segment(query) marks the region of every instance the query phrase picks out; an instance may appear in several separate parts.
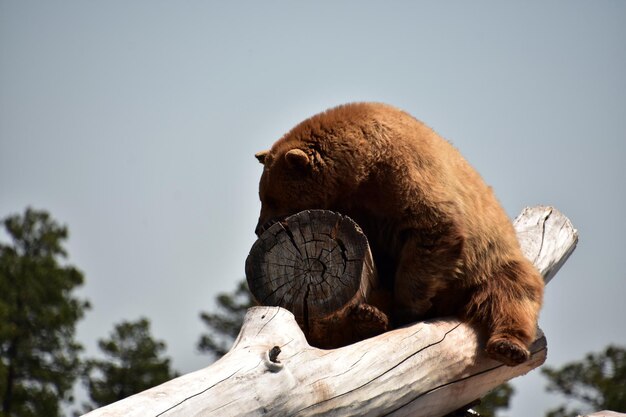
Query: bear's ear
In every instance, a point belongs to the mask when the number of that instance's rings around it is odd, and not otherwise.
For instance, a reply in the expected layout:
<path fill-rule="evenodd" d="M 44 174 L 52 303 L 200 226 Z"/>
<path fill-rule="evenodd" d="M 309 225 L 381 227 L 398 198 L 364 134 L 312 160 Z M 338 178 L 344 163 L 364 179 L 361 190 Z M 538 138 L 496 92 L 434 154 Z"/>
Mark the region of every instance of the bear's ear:
<path fill-rule="evenodd" d="M 310 165 L 311 161 L 308 155 L 302 150 L 297 148 L 289 150 L 285 155 L 285 159 L 290 167 L 295 168 L 302 169 L 307 167 Z"/>
<path fill-rule="evenodd" d="M 262 164 L 265 164 L 265 159 L 269 152 L 269 150 L 265 150 L 263 151 L 257 152 L 255 155 L 256 159 Z"/>

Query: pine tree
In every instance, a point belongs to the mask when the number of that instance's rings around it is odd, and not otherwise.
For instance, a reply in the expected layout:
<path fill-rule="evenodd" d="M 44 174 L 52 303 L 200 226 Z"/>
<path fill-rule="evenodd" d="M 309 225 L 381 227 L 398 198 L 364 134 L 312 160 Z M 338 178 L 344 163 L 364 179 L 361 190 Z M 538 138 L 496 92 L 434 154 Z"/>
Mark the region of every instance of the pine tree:
<path fill-rule="evenodd" d="M 606 410 L 621 412 L 626 412 L 626 349 L 610 345 L 602 353 L 589 353 L 583 360 L 569 363 L 558 369 L 545 366 L 541 372 L 549 379 L 547 390 L 551 392 L 558 392 L 568 398 L 568 405 L 573 402 L 584 405 L 587 410 L 569 409 L 564 405 L 548 412 L 547 417 L 559 417 L 576 416 L 587 412 Z"/>
<path fill-rule="evenodd" d="M 493 390 L 480 400 L 480 405 L 471 408 L 480 414 L 481 417 L 495 417 L 499 415 L 498 411 L 508 409 L 510 404 L 510 400 L 514 392 L 514 388 L 508 383 L 504 383 Z"/>
<path fill-rule="evenodd" d="M 206 334 L 201 335 L 198 345 L 199 350 L 205 352 L 209 353 L 218 358 L 227 353 L 234 340 L 238 334 L 243 322 L 243 319 L 248 308 L 255 304 L 252 296 L 245 280 L 239 282 L 235 291 L 231 293 L 222 293 L 217 296 L 218 311 L 214 313 L 201 312 L 201 320 L 208 326 L 209 330 Z"/>
<path fill-rule="evenodd" d="M 153 339 L 150 333 L 150 323 L 145 317 L 133 322 L 123 322 L 116 325 L 109 339 L 101 339 L 98 344 L 100 349 L 105 355 L 105 359 L 92 359 L 87 362 L 86 371 L 84 382 L 94 405 L 100 407 L 122 399 L 172 379 L 178 374 L 170 368 L 170 359 L 161 356 L 167 347 L 164 342 Z"/>
<path fill-rule="evenodd" d="M 74 339 L 76 322 L 82 318 L 90 304 L 75 297 L 71 292 L 83 284 L 83 274 L 74 267 L 61 262 L 67 255 L 62 243 L 68 236 L 67 228 L 59 225 L 45 212 L 28 208 L 23 215 L 14 215 L 3 219 L 2 224 L 10 241 L 8 245 L 0 242 L 0 415 L 6 417 L 59 416 L 61 401 L 72 401 L 72 387 L 80 369 L 79 353 L 82 348 Z"/>

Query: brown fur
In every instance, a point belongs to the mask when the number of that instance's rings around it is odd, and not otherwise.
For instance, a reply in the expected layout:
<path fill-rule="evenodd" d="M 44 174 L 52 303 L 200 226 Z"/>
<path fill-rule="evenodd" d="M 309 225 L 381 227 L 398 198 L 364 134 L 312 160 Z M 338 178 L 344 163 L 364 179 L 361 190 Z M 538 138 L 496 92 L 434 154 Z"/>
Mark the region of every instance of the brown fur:
<path fill-rule="evenodd" d="M 387 105 L 371 103 L 356 103 L 333 108 L 302 122 L 274 144 L 271 149 L 255 155 L 265 165 L 260 184 L 261 211 L 257 233 L 267 221 L 289 215 L 305 209 L 329 209 L 351 216 L 363 229 L 369 240 L 382 279 L 392 297 L 391 315 L 396 325 L 438 315 L 455 314 L 484 325 L 488 332 L 487 351 L 489 355 L 510 365 L 522 362 L 529 357 L 528 347 L 534 338 L 543 290 L 543 279 L 521 252 L 513 227 L 491 190 L 454 147 L 429 128 L 406 113 Z"/>

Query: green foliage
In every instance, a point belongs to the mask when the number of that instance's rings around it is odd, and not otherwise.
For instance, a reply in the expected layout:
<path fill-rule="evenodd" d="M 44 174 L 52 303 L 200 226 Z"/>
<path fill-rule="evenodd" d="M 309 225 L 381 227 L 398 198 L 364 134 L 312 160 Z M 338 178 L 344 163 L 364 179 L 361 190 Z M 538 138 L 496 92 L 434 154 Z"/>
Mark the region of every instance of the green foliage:
<path fill-rule="evenodd" d="M 97 406 L 103 406 L 122 399 L 174 378 L 178 374 L 170 369 L 170 359 L 160 357 L 161 353 L 167 348 L 164 342 L 154 340 L 150 334 L 150 324 L 147 319 L 142 318 L 134 322 L 123 322 L 116 325 L 109 339 L 105 340 L 99 340 L 99 348 L 107 358 L 103 360 L 87 360 L 86 370 L 84 381 L 88 389 L 91 400 Z"/>
<path fill-rule="evenodd" d="M 510 399 L 514 392 L 513 388 L 509 383 L 504 383 L 496 388 L 480 400 L 480 404 L 471 408 L 479 413 L 481 417 L 495 417 L 498 413 L 499 410 L 508 409 L 510 401 Z"/>
<path fill-rule="evenodd" d="M 247 309 L 255 304 L 252 296 L 248 288 L 246 281 L 242 279 L 239 283 L 236 290 L 231 293 L 222 293 L 217 295 L 218 312 L 214 313 L 201 312 L 201 320 L 207 325 L 209 329 L 208 333 L 202 335 L 198 344 L 198 350 L 209 353 L 216 357 L 221 357 L 227 352 L 240 330 Z"/>
<path fill-rule="evenodd" d="M 608 346 L 604 351 L 598 354 L 591 353 L 585 356 L 584 360 L 570 363 L 559 369 L 544 367 L 541 372 L 548 378 L 549 382 L 547 389 L 550 392 L 559 392 L 570 400 L 574 400 L 585 405 L 588 411 L 610 410 L 620 412 L 626 412 L 626 349 L 615 346 Z M 585 412 L 577 409 L 568 409 L 565 405 L 548 412 L 547 417 L 557 417 L 576 416 Z"/>
<path fill-rule="evenodd" d="M 71 390 L 80 368 L 79 352 L 82 348 L 74 339 L 76 322 L 81 319 L 89 305 L 86 301 L 73 297 L 72 291 L 83 284 L 83 275 L 76 268 L 60 263 L 67 256 L 62 244 L 68 235 L 67 227 L 59 226 L 46 212 L 28 208 L 22 216 L 15 215 L 5 218 L 2 223 L 10 240 L 9 244 L 0 243 L 0 395 L 1 401 L 0 416 L 22 417 L 39 416 L 58 417 L 60 401 L 72 401 Z"/>

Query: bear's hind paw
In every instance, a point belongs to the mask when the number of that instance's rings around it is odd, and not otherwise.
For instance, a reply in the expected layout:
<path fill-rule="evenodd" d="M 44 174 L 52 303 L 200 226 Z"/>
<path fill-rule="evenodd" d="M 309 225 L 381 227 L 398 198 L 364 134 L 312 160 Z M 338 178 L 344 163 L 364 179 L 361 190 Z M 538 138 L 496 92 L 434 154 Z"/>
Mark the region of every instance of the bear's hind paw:
<path fill-rule="evenodd" d="M 354 328 L 360 339 L 372 337 L 385 332 L 389 327 L 389 320 L 387 315 L 374 306 L 363 303 L 353 306 L 350 312 L 350 316 L 353 322 Z"/>
<path fill-rule="evenodd" d="M 525 346 L 518 341 L 506 338 L 501 338 L 493 339 L 493 338 L 488 341 L 486 349 L 487 353 L 491 358 L 499 361 L 508 366 L 515 366 L 525 362 L 530 358 L 530 352 Z"/>

